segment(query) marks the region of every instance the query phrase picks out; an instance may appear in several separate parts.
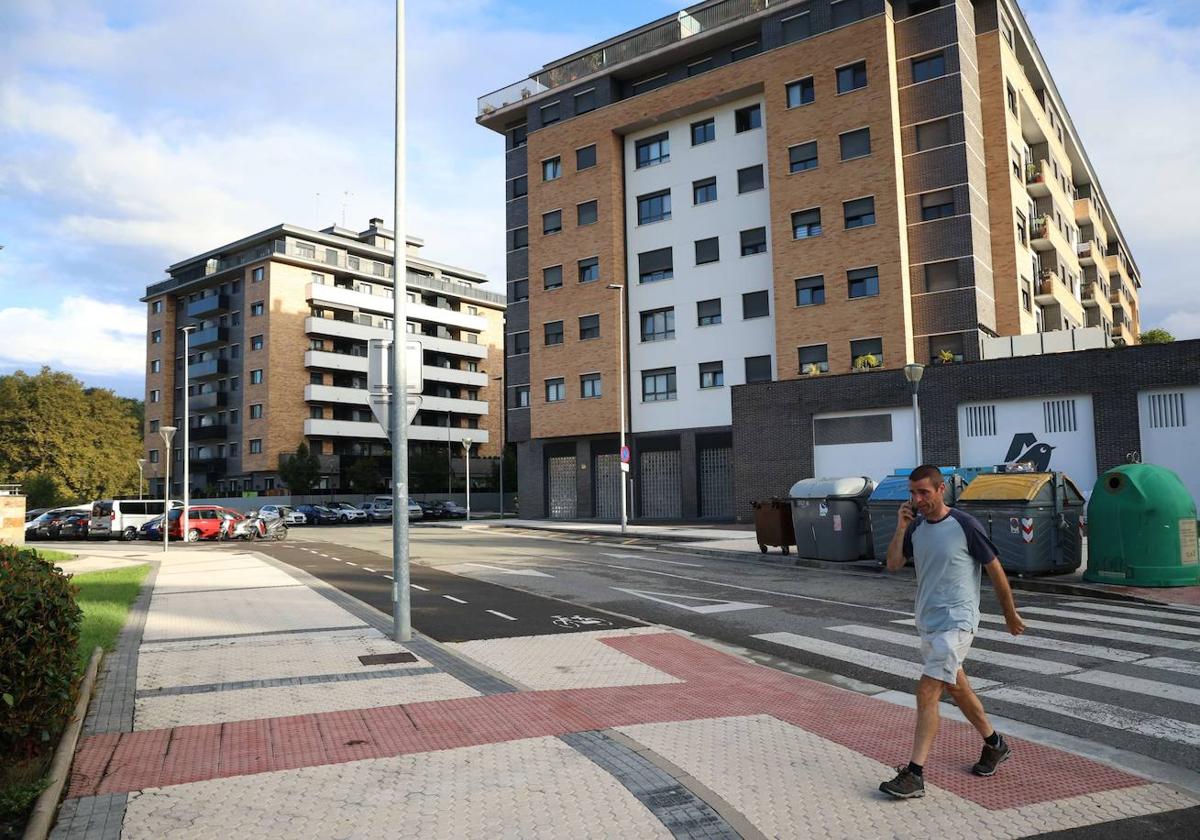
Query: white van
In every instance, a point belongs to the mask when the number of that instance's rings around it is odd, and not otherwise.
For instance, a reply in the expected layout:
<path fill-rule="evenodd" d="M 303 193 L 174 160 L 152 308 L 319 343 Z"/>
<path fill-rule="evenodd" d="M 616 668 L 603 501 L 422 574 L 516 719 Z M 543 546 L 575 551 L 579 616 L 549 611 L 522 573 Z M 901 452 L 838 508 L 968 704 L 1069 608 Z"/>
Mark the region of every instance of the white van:
<path fill-rule="evenodd" d="M 116 537 L 128 540 L 136 540 L 141 526 L 151 519 L 162 515 L 164 508 L 163 500 L 99 500 L 92 504 L 89 531 L 89 538 L 106 539 Z M 182 501 L 171 500 L 171 508 L 182 508 Z"/>

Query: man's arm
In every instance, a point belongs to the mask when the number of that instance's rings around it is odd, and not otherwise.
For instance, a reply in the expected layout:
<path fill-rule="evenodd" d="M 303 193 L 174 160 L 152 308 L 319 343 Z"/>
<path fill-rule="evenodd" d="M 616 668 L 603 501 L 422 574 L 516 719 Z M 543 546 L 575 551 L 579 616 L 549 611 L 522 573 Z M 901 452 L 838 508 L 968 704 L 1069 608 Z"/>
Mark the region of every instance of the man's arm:
<path fill-rule="evenodd" d="M 911 507 L 907 502 L 900 506 L 897 527 L 888 547 L 886 562 L 886 567 L 889 572 L 903 569 L 911 552 L 911 547 L 908 543 L 909 538 L 908 531 L 909 527 L 914 518 Z"/>
<path fill-rule="evenodd" d="M 993 588 L 1003 610 L 1007 627 L 1010 633 L 1015 636 L 1021 635 L 1025 629 L 1025 625 L 1018 613 L 1014 602 L 1011 588 L 998 556 L 984 566 L 992 583 Z"/>

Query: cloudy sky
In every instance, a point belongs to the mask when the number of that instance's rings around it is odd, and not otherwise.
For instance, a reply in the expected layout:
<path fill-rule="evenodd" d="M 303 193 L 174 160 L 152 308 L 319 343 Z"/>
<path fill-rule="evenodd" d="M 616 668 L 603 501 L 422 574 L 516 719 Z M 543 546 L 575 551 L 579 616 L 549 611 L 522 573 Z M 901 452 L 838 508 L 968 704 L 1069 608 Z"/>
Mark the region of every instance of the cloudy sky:
<path fill-rule="evenodd" d="M 321 228 L 335 222 L 359 229 L 375 214 L 391 221 L 392 0 L 205 0 L 196 4 L 155 0 L 0 0 L 0 285 L 0 373 L 48 364 L 125 395 L 142 397 L 145 315 L 137 299 L 175 261 L 281 221 Z M 1181 337 L 1200 337 L 1200 275 L 1193 268 L 1195 198 L 1200 187 L 1200 13 L 1194 0 L 1028 0 L 1025 9 L 1143 272 L 1143 326 L 1165 326 Z M 409 231 L 425 238 L 429 257 L 483 271 L 503 285 L 503 151 L 500 137 L 474 125 L 476 96 L 522 78 L 545 62 L 684 6 L 661 0 L 538 3 L 528 0 L 428 0 L 408 3 Z"/>

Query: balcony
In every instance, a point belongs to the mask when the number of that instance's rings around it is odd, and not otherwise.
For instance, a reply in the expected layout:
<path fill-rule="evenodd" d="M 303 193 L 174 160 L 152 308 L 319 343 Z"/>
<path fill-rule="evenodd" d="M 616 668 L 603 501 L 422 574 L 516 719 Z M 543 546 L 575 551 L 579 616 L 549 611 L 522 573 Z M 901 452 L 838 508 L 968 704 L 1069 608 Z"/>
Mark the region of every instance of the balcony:
<path fill-rule="evenodd" d="M 1053 244 L 1050 239 L 1050 231 L 1053 226 L 1050 221 L 1050 217 L 1043 215 L 1033 219 L 1030 225 L 1030 246 L 1035 250 L 1049 250 L 1053 248 Z"/>
<path fill-rule="evenodd" d="M 1137 338 L 1129 327 L 1122 322 L 1114 321 L 1111 333 L 1114 343 L 1125 346 L 1131 346 L 1137 343 Z"/>
<path fill-rule="evenodd" d="M 1052 172 L 1046 159 L 1035 162 L 1026 163 L 1026 174 L 1025 181 L 1029 194 L 1035 197 L 1045 197 L 1050 195 L 1050 184 L 1053 178 Z"/>
<path fill-rule="evenodd" d="M 189 397 L 189 410 L 200 412 L 211 410 L 221 407 L 226 407 L 228 400 L 228 393 L 212 391 L 193 395 Z"/>
<path fill-rule="evenodd" d="M 1098 309 L 1107 316 L 1111 318 L 1112 309 L 1107 286 L 1094 282 L 1082 284 L 1081 291 L 1082 302 L 1085 307 Z"/>
<path fill-rule="evenodd" d="M 189 469 L 194 474 L 225 473 L 227 466 L 227 459 L 224 457 L 217 457 L 216 455 L 198 454 L 189 459 Z"/>
<path fill-rule="evenodd" d="M 305 419 L 304 424 L 304 435 L 311 437 L 331 437 L 382 440 L 387 440 L 382 428 L 377 422 L 345 421 L 318 419 Z M 489 442 L 489 431 L 482 429 L 449 428 L 442 426 L 409 425 L 409 439 L 417 441 L 451 442 L 460 443 L 464 438 L 470 437 L 475 444 L 485 444 Z"/>
<path fill-rule="evenodd" d="M 228 438 L 228 426 L 224 424 L 210 424 L 192 427 L 189 431 L 189 440 L 192 441 L 224 439 Z"/>
<path fill-rule="evenodd" d="M 1074 203 L 1075 217 L 1076 223 L 1081 226 L 1092 225 L 1102 221 L 1095 205 L 1091 197 L 1083 196 L 1075 199 Z"/>
<path fill-rule="evenodd" d="M 189 381 L 210 379 L 228 374 L 228 361 L 224 359 L 210 359 L 205 361 L 199 362 L 189 365 L 187 369 Z"/>
<path fill-rule="evenodd" d="M 193 350 L 199 350 L 227 342 L 229 337 L 229 330 L 225 327 L 211 327 L 203 330 L 198 330 L 192 333 L 189 338 L 189 347 Z"/>
<path fill-rule="evenodd" d="M 304 397 L 306 401 L 329 403 L 368 405 L 369 390 L 365 389 L 310 384 L 305 386 Z"/>
<path fill-rule="evenodd" d="M 1082 304 L 1073 291 L 1062 280 L 1054 270 L 1043 270 L 1040 276 L 1040 280 L 1035 298 L 1038 303 L 1044 307 L 1059 307 L 1072 322 L 1079 325 L 1083 325 L 1086 319 Z"/>
<path fill-rule="evenodd" d="M 1076 246 L 1076 253 L 1081 266 L 1091 266 L 1096 264 L 1097 260 L 1103 260 L 1105 256 L 1103 246 L 1094 240 L 1083 242 L 1079 242 Z"/>
<path fill-rule="evenodd" d="M 188 303 L 186 309 L 186 315 L 190 318 L 205 318 L 228 312 L 229 308 L 229 296 L 219 294 L 210 295 Z"/>
<path fill-rule="evenodd" d="M 366 373 L 368 369 L 368 359 L 365 354 L 360 356 L 342 353 L 310 350 L 305 353 L 304 361 L 306 367 L 341 371 Z"/>
<path fill-rule="evenodd" d="M 394 311 L 394 300 L 390 297 L 343 287 L 312 283 L 306 289 L 307 300 L 315 304 L 347 310 L 374 313 L 391 317 Z M 488 324 L 484 317 L 446 308 L 441 308 L 409 302 L 406 307 L 406 313 L 409 320 L 442 324 L 480 332 L 487 330 Z"/>
<path fill-rule="evenodd" d="M 461 370 L 430 365 L 423 365 L 423 378 L 428 381 L 444 382 L 482 388 L 488 385 L 488 374 L 484 372 Z"/>

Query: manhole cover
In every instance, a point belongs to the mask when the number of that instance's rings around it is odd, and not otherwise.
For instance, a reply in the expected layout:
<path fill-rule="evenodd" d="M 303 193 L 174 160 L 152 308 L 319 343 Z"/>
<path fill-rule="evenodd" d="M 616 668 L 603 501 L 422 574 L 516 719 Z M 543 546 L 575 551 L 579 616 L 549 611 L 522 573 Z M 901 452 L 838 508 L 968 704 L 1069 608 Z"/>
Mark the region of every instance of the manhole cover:
<path fill-rule="evenodd" d="M 362 665 L 377 665 L 403 663 L 410 663 L 418 661 L 416 657 L 412 654 L 407 652 L 396 652 L 383 654 L 363 655 L 358 657 Z"/>

